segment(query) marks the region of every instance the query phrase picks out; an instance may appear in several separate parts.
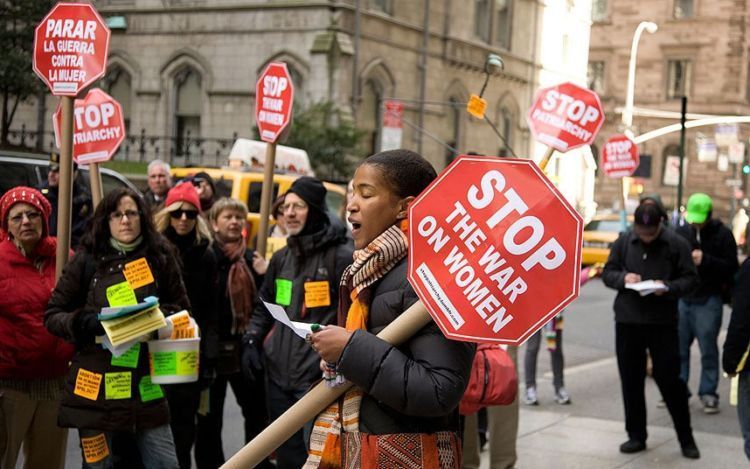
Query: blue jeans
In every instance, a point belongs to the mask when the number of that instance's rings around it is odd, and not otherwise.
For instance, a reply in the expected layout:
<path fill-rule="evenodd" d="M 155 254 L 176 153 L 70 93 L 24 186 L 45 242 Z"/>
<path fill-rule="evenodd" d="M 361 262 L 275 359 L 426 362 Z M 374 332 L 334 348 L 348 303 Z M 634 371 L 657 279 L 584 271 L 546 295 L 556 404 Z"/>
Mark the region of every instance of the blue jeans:
<path fill-rule="evenodd" d="M 679 334 L 680 356 L 681 361 L 680 378 L 687 384 L 689 379 L 690 357 L 690 348 L 695 338 L 698 340 L 701 356 L 701 370 L 698 396 L 710 395 L 718 397 L 717 390 L 719 375 L 719 354 L 717 341 L 722 321 L 723 306 L 720 294 L 708 297 L 702 304 L 702 300 L 684 299 L 679 299 Z"/>
<path fill-rule="evenodd" d="M 744 440 L 744 451 L 749 461 L 750 459 L 750 370 L 740 372 L 739 379 L 737 412 L 740 426 Z"/>
<path fill-rule="evenodd" d="M 178 465 L 172 433 L 169 425 L 164 425 L 150 429 L 138 431 L 133 435 L 145 469 L 178 469 Z M 100 430 L 79 429 L 79 437 L 95 443 L 85 444 L 81 441 L 83 461 L 82 468 L 87 469 L 110 469 L 114 467 L 114 463 L 112 455 L 112 441 L 114 432 L 104 432 Z M 87 450 L 84 446 L 89 448 L 89 456 L 93 462 L 87 462 Z M 105 436 L 106 446 L 100 441 L 101 435 Z M 91 445 L 95 445 L 96 449 L 92 455 Z"/>

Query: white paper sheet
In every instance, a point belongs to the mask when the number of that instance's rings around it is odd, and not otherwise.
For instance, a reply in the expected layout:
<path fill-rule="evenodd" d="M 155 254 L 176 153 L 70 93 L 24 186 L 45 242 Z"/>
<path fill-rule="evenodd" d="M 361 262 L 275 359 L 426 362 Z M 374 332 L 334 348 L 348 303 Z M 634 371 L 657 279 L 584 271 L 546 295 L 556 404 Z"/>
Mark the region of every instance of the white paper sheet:
<path fill-rule="evenodd" d="M 647 280 L 644 281 L 626 284 L 625 287 L 636 291 L 642 296 L 645 296 L 654 293 L 658 291 L 668 291 L 668 287 L 662 283 L 660 283 L 654 280 Z"/>
<path fill-rule="evenodd" d="M 275 304 L 262 301 L 272 316 L 278 321 L 288 327 L 300 337 L 304 339 L 307 335 L 312 333 L 311 328 L 311 324 L 303 323 L 290 320 L 282 306 Z"/>

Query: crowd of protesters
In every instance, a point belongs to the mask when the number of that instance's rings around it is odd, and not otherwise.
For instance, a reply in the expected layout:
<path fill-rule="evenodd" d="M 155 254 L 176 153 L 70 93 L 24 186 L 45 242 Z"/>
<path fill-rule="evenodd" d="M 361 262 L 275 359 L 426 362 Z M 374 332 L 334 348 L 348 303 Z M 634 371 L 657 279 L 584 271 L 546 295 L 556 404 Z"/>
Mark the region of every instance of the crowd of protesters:
<path fill-rule="evenodd" d="M 360 164 L 348 189 L 345 221 L 326 208 L 326 188 L 317 178 L 301 177 L 273 202 L 268 236 L 286 241 L 268 260 L 248 246 L 247 207 L 243 201 L 218 196 L 213 179 L 203 171 L 172 184 L 169 165 L 157 159 L 148 165 L 148 191 L 142 196 L 126 188 L 111 190 L 94 209 L 84 184 L 74 192 L 74 252 L 55 285 L 57 169 L 53 161 L 48 181 L 40 190 L 18 186 L 0 197 L 0 286 L 14 295 L 0 295 L 0 465 L 14 468 L 22 450 L 27 467 L 64 467 L 67 429 L 77 428 L 84 468 L 192 468 L 217 468 L 225 462 L 222 434 L 225 401 L 229 385 L 242 412 L 246 443 L 292 406 L 321 378 L 331 387 L 347 380 L 357 385 L 286 441 L 257 467 L 298 468 L 354 467 L 363 460 L 383 468 L 396 459 L 409 467 L 461 468 L 465 442 L 456 409 L 468 382 L 475 346 L 446 339 L 434 323 L 397 348 L 375 336 L 418 299 L 406 278 L 408 249 L 407 218 L 409 204 L 437 175 L 426 159 L 408 150 L 394 150 L 372 155 Z M 647 449 L 644 388 L 648 355 L 653 364 L 653 374 L 674 423 L 684 457 L 701 457 L 690 426 L 688 378 L 690 344 L 697 339 L 702 350 L 699 395 L 706 413 L 718 412 L 718 334 L 723 304 L 731 301 L 733 283 L 738 285 L 722 363 L 725 372 L 739 377 L 739 416 L 750 459 L 750 373 L 744 366 L 750 341 L 750 266 L 744 264 L 736 281 L 737 247 L 728 228 L 712 216 L 711 198 L 695 193 L 688 202 L 685 223 L 673 228 L 659 199 L 645 198 L 634 213 L 635 225 L 616 240 L 602 275 L 605 284 L 617 290 L 615 302 L 616 344 L 628 439 L 619 450 L 629 454 Z M 187 309 L 201 331 L 199 379 L 191 384 L 152 385 L 146 344 L 137 341 L 136 361 L 125 366 L 97 341 L 105 332 L 97 314 L 109 304 L 111 290 L 126 281 L 124 265 L 142 261 L 153 274 L 152 281 L 133 289 L 137 302 L 155 295 L 165 316 Z M 552 357 L 556 402 L 567 405 L 571 400 L 563 385 L 562 324 L 560 316 L 534 336 L 526 355 L 526 404 L 536 405 L 536 356 L 545 333 Z M 488 409 L 493 467 L 514 467 L 518 401 L 509 406 Z M 126 370 L 131 374 L 131 392 L 113 399 L 105 391 L 88 394 L 77 386 L 81 375 L 102 376 Z M 306 339 L 274 320 L 262 301 L 279 304 L 290 319 L 317 325 Z M 664 287 L 644 297 L 631 286 L 649 279 Z M 478 466 L 477 442 L 470 444 L 468 467 Z M 466 418 L 472 441 L 477 417 Z"/>

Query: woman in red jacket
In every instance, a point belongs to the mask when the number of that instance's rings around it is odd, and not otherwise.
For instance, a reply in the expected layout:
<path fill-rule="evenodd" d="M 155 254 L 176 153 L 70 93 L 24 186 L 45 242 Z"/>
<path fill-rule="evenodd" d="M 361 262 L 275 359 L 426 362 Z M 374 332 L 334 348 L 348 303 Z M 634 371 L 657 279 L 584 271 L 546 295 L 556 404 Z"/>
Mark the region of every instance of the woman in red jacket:
<path fill-rule="evenodd" d="M 29 187 L 17 187 L 4 194 L 0 201 L 0 369 L 0 421 L 5 419 L 5 428 L 0 430 L 0 436 L 7 444 L 3 451 L 0 443 L 0 467 L 15 467 L 19 451 L 23 443 L 25 468 L 60 468 L 64 467 L 67 430 L 56 426 L 61 390 L 74 347 L 48 332 L 44 325 L 44 312 L 55 283 L 55 267 L 56 239 L 48 235 L 48 222 L 51 206 L 41 193 Z"/>

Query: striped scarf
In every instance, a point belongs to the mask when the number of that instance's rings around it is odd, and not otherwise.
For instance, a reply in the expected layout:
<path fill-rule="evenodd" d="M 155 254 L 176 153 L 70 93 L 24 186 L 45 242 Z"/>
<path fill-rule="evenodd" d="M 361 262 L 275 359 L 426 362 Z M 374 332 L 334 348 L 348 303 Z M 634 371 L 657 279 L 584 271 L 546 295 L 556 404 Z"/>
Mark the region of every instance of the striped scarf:
<path fill-rule="evenodd" d="M 408 253 L 408 239 L 397 224 L 382 233 L 366 247 L 354 252 L 354 262 L 344 271 L 341 282 L 342 300 L 339 304 L 339 324 L 345 324 L 347 330 L 352 331 L 359 329 L 366 330 L 372 291 L 369 287 L 382 278 Z M 343 397 L 321 412 L 315 420 L 310 439 L 309 455 L 303 469 L 337 469 L 342 467 L 342 432 L 349 433 L 359 432 L 359 412 L 363 391 L 354 389 L 345 393 Z M 346 317 L 341 313 L 347 310 Z"/>

